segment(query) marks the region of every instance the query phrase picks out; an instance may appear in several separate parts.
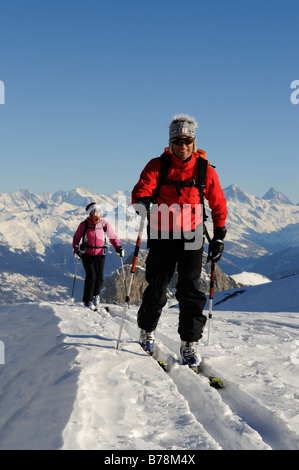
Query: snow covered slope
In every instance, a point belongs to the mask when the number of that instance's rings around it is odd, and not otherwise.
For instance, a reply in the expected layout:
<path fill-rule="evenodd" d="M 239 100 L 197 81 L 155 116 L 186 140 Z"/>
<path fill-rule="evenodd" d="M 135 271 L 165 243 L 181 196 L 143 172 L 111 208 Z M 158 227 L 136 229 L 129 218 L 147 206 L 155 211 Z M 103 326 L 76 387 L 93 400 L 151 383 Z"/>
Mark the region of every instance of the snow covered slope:
<path fill-rule="evenodd" d="M 197 376 L 186 367 L 177 366 L 167 375 L 152 358 L 146 355 L 137 343 L 136 308 L 130 308 L 125 322 L 120 350 L 115 349 L 123 307 L 110 304 L 110 311 L 91 312 L 76 304 L 51 302 L 20 304 L 0 307 L 0 339 L 5 351 L 5 358 L 0 356 L 0 449 L 100 449 L 117 451 L 126 450 L 178 450 L 191 451 L 207 449 L 299 449 L 299 310 L 291 311 L 293 304 L 287 287 L 291 285 L 298 306 L 298 276 L 292 278 L 246 289 L 258 292 L 264 287 L 263 301 L 259 299 L 260 312 L 255 311 L 256 299 L 252 296 L 246 313 L 241 311 L 242 295 L 235 298 L 234 310 L 213 312 L 210 347 L 206 347 L 206 335 L 199 344 L 206 370 L 221 375 L 226 387 L 219 391 L 211 388 L 205 377 Z M 157 333 L 157 345 L 161 354 L 177 355 L 179 350 L 177 327 L 178 309 L 164 309 Z M 277 310 L 273 313 L 268 309 L 275 294 Z M 276 295 L 279 287 L 280 296 Z"/>
<path fill-rule="evenodd" d="M 214 299 L 214 310 L 236 310 L 262 312 L 299 312 L 299 275 L 293 275 L 273 282 L 264 284 L 225 291 L 220 292 L 215 294 Z"/>
<path fill-rule="evenodd" d="M 241 284 L 245 286 L 256 285 L 263 284 L 272 281 L 266 277 L 261 275 L 257 273 L 245 272 L 243 272 L 238 274 L 230 276 L 239 284 Z"/>

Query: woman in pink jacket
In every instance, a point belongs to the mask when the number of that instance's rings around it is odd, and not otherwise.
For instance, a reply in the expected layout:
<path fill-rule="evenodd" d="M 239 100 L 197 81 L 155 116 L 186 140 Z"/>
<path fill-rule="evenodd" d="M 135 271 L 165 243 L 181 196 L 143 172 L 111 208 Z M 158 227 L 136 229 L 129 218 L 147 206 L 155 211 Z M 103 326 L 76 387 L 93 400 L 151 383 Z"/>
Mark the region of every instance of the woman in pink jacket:
<path fill-rule="evenodd" d="M 91 308 L 98 305 L 100 301 L 100 290 L 103 283 L 103 275 L 104 269 L 106 248 L 105 243 L 106 237 L 108 237 L 116 252 L 122 257 L 124 256 L 124 250 L 121 246 L 111 226 L 100 214 L 100 206 L 93 201 L 85 208 L 89 215 L 86 220 L 80 223 L 73 237 L 73 251 L 76 258 L 81 258 L 82 260 L 86 275 L 84 286 L 83 302 L 86 307 Z M 80 244 L 81 238 L 83 242 Z"/>

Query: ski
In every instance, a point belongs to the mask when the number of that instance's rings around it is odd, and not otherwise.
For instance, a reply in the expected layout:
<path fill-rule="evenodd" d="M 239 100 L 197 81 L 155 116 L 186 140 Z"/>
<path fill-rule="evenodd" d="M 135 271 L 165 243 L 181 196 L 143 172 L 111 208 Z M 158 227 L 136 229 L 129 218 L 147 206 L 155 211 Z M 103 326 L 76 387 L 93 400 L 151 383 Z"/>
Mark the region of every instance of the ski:
<path fill-rule="evenodd" d="M 224 385 L 223 380 L 219 377 L 212 376 L 208 375 L 202 370 L 200 366 L 199 366 L 195 368 L 189 368 L 198 375 L 205 377 L 209 380 L 209 382 L 210 386 L 216 389 L 223 389 Z M 169 366 L 169 361 L 168 363 L 165 361 L 161 360 L 157 360 L 157 362 L 160 366 L 165 372 L 170 372 L 171 368 L 171 366 Z M 174 362 L 180 366 L 187 366 L 178 360 L 175 360 L 176 361 Z"/>
<path fill-rule="evenodd" d="M 166 352 L 162 352 L 160 348 L 155 344 L 153 353 L 149 353 L 145 351 L 147 355 L 151 356 L 158 364 L 162 368 L 164 372 L 169 373 L 175 365 L 181 366 L 188 367 L 188 365 L 184 364 L 178 359 L 171 354 L 167 354 Z M 224 385 L 223 380 L 219 377 L 208 374 L 204 371 L 201 365 L 194 368 L 189 368 L 198 375 L 207 378 L 211 387 L 217 389 L 223 389 Z M 138 344 L 142 347 L 140 343 Z"/>
<path fill-rule="evenodd" d="M 169 355 L 165 358 L 166 357 L 161 357 L 161 352 L 159 348 L 155 347 L 154 351 L 151 355 L 156 361 L 159 365 L 164 371 L 168 374 L 175 365 L 181 366 L 188 367 L 188 366 L 184 364 L 178 359 L 171 355 Z M 223 380 L 219 377 L 208 374 L 199 366 L 195 368 L 189 368 L 198 375 L 207 378 L 211 387 L 217 389 L 223 389 L 224 385 Z"/>
<path fill-rule="evenodd" d="M 103 306 L 98 306 L 93 309 L 95 311 L 100 311 L 102 309 L 106 311 L 107 312 L 109 312 L 109 307 L 107 306 L 103 307 L 105 306 L 101 307 Z"/>
<path fill-rule="evenodd" d="M 89 307 L 83 307 L 94 312 L 97 312 L 101 310 L 102 309 L 103 309 L 107 312 L 109 312 L 109 307 L 107 306 L 103 307 L 105 306 L 93 306 Z"/>
<path fill-rule="evenodd" d="M 216 389 L 222 389 L 224 388 L 224 384 L 222 379 L 219 377 L 218 377 L 207 375 L 200 369 L 200 365 L 197 372 L 197 375 L 200 375 L 208 378 L 210 386 Z"/>

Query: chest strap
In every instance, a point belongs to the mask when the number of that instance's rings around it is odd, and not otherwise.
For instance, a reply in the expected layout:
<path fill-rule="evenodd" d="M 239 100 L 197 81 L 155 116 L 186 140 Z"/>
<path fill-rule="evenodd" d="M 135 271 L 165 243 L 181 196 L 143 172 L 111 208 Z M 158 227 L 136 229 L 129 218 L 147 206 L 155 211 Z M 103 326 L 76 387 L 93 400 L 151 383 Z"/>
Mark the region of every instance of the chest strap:
<path fill-rule="evenodd" d="M 184 180 L 183 181 L 167 180 L 164 183 L 164 184 L 169 185 L 175 185 L 176 187 L 177 194 L 179 197 L 182 196 L 181 190 L 180 189 L 184 187 L 188 187 L 190 188 L 195 187 L 197 186 L 195 180 L 193 179 L 192 181 Z"/>

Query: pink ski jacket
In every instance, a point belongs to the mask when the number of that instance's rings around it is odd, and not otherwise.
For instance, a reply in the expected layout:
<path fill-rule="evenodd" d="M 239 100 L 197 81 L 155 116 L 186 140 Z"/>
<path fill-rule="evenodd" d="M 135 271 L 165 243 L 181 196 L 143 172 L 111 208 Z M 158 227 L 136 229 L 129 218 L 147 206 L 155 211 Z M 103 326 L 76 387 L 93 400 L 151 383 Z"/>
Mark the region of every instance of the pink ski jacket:
<path fill-rule="evenodd" d="M 105 254 L 105 250 L 104 248 L 106 235 L 115 249 L 120 246 L 120 244 L 110 224 L 104 218 L 100 218 L 95 224 L 89 216 L 86 220 L 80 223 L 74 235 L 73 240 L 73 249 L 80 249 L 80 242 L 84 235 L 84 239 L 82 242 L 85 246 L 85 254 L 90 255 L 96 256 Z M 86 226 L 86 232 L 84 233 Z"/>

